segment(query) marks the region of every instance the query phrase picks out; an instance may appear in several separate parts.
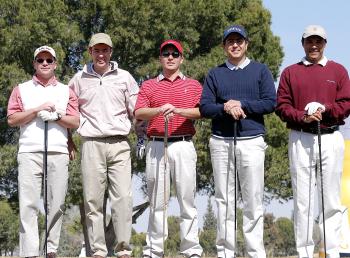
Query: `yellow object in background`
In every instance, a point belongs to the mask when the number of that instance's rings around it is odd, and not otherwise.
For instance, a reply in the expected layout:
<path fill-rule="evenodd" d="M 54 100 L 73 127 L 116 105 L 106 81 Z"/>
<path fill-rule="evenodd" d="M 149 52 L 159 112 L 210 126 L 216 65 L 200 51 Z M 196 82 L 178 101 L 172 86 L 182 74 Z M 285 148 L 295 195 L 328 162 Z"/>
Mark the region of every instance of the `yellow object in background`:
<path fill-rule="evenodd" d="M 350 138 L 345 140 L 345 149 L 344 164 L 343 173 L 341 181 L 341 198 L 342 204 L 348 208 L 349 211 L 350 209 Z M 350 225 L 350 212 L 348 212 L 348 217 L 349 223 Z"/>
<path fill-rule="evenodd" d="M 341 127 L 341 131 L 344 137 L 345 141 L 345 150 L 344 157 L 343 172 L 341 182 L 341 201 L 344 208 L 342 223 L 341 232 L 341 242 L 339 247 L 340 251 L 340 257 L 350 257 L 350 226 L 349 228 L 350 222 L 350 119 L 348 118 L 345 125 Z"/>

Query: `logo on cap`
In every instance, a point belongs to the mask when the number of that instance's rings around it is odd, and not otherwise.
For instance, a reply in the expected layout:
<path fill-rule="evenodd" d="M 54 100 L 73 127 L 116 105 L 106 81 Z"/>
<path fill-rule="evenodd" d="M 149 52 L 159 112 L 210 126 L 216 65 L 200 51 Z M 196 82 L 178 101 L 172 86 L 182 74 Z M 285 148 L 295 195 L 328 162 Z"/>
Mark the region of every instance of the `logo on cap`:
<path fill-rule="evenodd" d="M 247 33 L 244 27 L 240 25 L 233 25 L 229 27 L 224 31 L 223 40 L 224 43 L 226 39 L 231 33 L 237 33 L 243 37 L 243 38 L 247 39 Z"/>
<path fill-rule="evenodd" d="M 302 36 L 304 39 L 311 36 L 318 36 L 326 40 L 327 38 L 326 32 L 324 28 L 322 26 L 316 25 L 310 25 L 305 28 L 305 29 Z"/>
<path fill-rule="evenodd" d="M 42 46 L 38 48 L 37 48 L 34 53 L 34 60 L 38 54 L 42 52 L 46 52 L 50 53 L 56 60 L 56 54 L 54 49 L 48 46 Z"/>

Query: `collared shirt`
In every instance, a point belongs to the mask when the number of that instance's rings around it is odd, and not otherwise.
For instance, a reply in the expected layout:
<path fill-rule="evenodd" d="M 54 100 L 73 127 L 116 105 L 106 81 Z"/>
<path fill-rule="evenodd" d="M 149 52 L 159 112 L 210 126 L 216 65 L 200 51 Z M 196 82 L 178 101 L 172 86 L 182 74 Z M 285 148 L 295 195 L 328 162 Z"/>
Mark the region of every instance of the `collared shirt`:
<path fill-rule="evenodd" d="M 245 62 L 243 62 L 237 66 L 229 62 L 229 60 L 226 60 L 225 63 L 228 68 L 233 71 L 234 70 L 243 69 L 250 63 L 250 59 L 246 57 L 244 61 Z"/>
<path fill-rule="evenodd" d="M 323 56 L 321 60 L 316 64 L 318 64 L 324 67 L 324 65 L 325 67 L 328 61 L 327 57 Z M 305 58 L 307 57 L 303 57 L 301 61 L 305 66 L 309 66 L 315 64 L 310 62 Z"/>
<path fill-rule="evenodd" d="M 142 108 L 156 108 L 168 103 L 178 108 L 194 108 L 199 106 L 199 102 L 202 91 L 202 88 L 199 82 L 193 79 L 185 77 L 181 72 L 173 81 L 166 78 L 161 74 L 155 78 L 146 81 L 142 84 L 135 107 L 135 110 Z M 185 118 L 176 114 L 168 123 L 168 137 L 179 135 L 194 135 L 195 131 L 193 123 L 193 120 Z M 158 115 L 150 120 L 148 125 L 147 136 L 164 136 L 164 128 L 165 124 L 163 115 Z"/>
<path fill-rule="evenodd" d="M 9 116 L 17 112 L 23 112 L 25 111 L 23 105 L 20 93 L 19 88 L 17 85 L 13 90 L 13 91 L 10 97 L 8 105 L 7 116 Z M 77 98 L 75 94 L 72 90 L 69 90 L 69 100 L 66 111 L 66 115 L 77 116 L 79 116 L 78 107 L 78 103 Z M 41 85 L 41 86 L 45 87 L 49 85 L 56 86 L 58 82 L 55 76 L 51 78 L 47 84 L 44 84 L 35 74 L 32 78 L 32 82 L 37 85 Z"/>

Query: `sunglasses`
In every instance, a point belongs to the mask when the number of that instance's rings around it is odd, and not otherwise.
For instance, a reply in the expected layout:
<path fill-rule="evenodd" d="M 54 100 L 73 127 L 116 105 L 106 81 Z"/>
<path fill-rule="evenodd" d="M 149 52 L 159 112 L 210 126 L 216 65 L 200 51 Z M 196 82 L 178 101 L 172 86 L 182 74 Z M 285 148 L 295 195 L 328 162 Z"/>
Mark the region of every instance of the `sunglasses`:
<path fill-rule="evenodd" d="M 162 57 L 169 57 L 171 54 L 173 58 L 177 58 L 181 55 L 180 53 L 176 51 L 172 52 L 171 52 L 166 51 L 162 52 Z"/>
<path fill-rule="evenodd" d="M 44 63 L 45 60 L 47 64 L 51 64 L 54 63 L 54 60 L 49 58 L 48 59 L 44 59 L 40 58 L 35 60 L 37 61 L 36 62 L 40 64 Z"/>

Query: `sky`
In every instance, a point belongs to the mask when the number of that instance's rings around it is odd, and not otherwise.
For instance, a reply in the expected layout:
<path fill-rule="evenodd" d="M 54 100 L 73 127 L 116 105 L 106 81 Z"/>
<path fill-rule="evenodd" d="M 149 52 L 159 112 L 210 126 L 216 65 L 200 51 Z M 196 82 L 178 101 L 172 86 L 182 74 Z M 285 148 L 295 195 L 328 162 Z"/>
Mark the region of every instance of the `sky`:
<path fill-rule="evenodd" d="M 290 65 L 299 61 L 305 55 L 301 43 L 301 38 L 304 28 L 309 25 L 314 24 L 323 26 L 327 33 L 328 42 L 324 53 L 327 58 L 335 61 L 341 64 L 350 72 L 350 0 L 331 0 L 333 1 L 320 0 L 263 0 L 263 4 L 271 13 L 272 18 L 271 29 L 274 34 L 280 38 L 284 53 L 284 58 L 280 71 Z M 291 217 L 293 206 L 291 202 L 281 204 L 277 202 L 273 202 L 265 208 L 265 212 L 272 212 L 277 217 Z M 199 225 L 202 226 L 203 222 L 202 218 L 206 211 L 207 201 L 207 196 L 197 196 L 196 201 L 199 217 Z M 145 200 L 139 190 L 140 184 L 140 179 L 134 176 L 134 206 L 141 203 Z M 144 232 L 147 230 L 148 218 L 148 208 L 138 220 L 138 223 L 133 227 L 139 232 Z M 179 215 L 177 200 L 172 199 L 170 203 L 169 215 Z M 215 204 L 212 199 L 214 209 Z"/>

